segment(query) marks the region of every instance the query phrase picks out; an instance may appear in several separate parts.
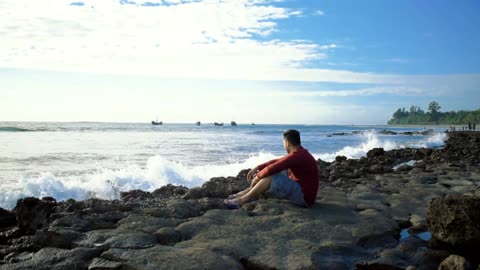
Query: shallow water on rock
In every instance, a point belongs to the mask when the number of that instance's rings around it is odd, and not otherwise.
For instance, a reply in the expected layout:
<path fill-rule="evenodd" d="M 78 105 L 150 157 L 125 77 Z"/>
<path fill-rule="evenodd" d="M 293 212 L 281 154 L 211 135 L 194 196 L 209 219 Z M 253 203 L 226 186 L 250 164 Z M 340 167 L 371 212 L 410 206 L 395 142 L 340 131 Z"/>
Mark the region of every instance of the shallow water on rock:
<path fill-rule="evenodd" d="M 408 229 L 402 229 L 400 233 L 400 241 L 407 239 L 409 237 L 414 235 L 425 241 L 429 241 L 431 238 L 431 233 L 427 231 L 416 234 L 413 234 L 413 235 L 409 233 Z"/>

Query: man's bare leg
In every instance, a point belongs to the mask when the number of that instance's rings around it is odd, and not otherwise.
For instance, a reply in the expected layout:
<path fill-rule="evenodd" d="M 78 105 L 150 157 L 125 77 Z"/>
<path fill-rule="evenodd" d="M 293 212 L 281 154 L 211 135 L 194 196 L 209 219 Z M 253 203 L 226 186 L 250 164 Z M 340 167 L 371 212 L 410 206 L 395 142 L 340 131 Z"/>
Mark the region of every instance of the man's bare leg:
<path fill-rule="evenodd" d="M 239 192 L 235 194 L 234 195 L 234 196 L 239 197 L 246 195 L 251 189 L 255 186 L 253 182 L 251 182 L 250 186 L 244 190 Z"/>
<path fill-rule="evenodd" d="M 253 188 L 251 186 L 246 189 L 235 194 L 234 195 L 238 197 L 244 196 L 246 194 Z"/>
<path fill-rule="evenodd" d="M 269 190 L 270 186 L 272 180 L 271 177 L 267 177 L 262 179 L 252 188 L 244 195 L 238 198 L 237 198 L 233 200 L 241 205 L 254 199 L 260 195 L 261 194 Z"/>

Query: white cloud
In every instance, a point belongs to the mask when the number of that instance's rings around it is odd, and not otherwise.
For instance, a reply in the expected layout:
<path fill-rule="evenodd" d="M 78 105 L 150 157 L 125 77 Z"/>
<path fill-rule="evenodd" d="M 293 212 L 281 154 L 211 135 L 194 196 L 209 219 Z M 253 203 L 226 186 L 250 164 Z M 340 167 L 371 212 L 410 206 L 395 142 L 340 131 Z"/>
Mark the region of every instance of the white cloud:
<path fill-rule="evenodd" d="M 0 2 L 0 67 L 127 74 L 150 74 L 172 77 L 229 79 L 238 77 L 255 79 L 255 74 L 268 72 L 270 79 L 276 79 L 278 70 L 295 68 L 306 61 L 324 58 L 327 54 L 319 52 L 324 47 L 305 41 L 282 41 L 278 40 L 256 41 L 255 35 L 266 37 L 277 30 L 277 20 L 301 15 L 300 11 L 277 7 L 267 0 L 207 0 L 167 1 L 175 5 L 165 5 L 163 1 L 149 1 L 150 5 L 154 4 L 159 6 L 142 6 L 143 2 L 132 4 L 122 4 L 118 1 L 106 0 L 85 0 L 83 6 L 71 5 L 69 1 L 57 0 L 44 1 L 11 0 Z"/>
<path fill-rule="evenodd" d="M 142 6 L 144 0 L 131 4 L 122 4 L 116 0 L 85 0 L 83 6 L 72 6 L 70 1 L 58 0 L 39 1 L 21 0 L 0 0 L 0 68 L 13 68 L 136 75 L 152 75 L 170 78 L 285 81 L 328 82 L 386 84 L 416 88 L 434 89 L 440 93 L 448 87 L 453 88 L 461 84 L 478 85 L 479 74 L 464 75 L 422 76 L 365 73 L 331 69 L 305 68 L 306 63 L 320 59 L 326 59 L 330 50 L 338 48 L 338 44 L 316 44 L 306 40 L 282 40 L 268 39 L 270 34 L 278 30 L 277 21 L 301 15 L 300 11 L 275 6 L 276 1 L 262 0 L 189 0 L 149 1 L 160 6 Z M 263 36 L 262 41 L 257 40 L 256 36 Z"/>
<path fill-rule="evenodd" d="M 336 44 L 330 44 L 328 45 L 324 45 L 319 47 L 319 49 L 323 50 L 330 49 L 334 49 L 338 47 Z"/>
<path fill-rule="evenodd" d="M 314 14 L 317 16 L 324 16 L 325 15 L 324 11 L 320 10 L 317 10 Z"/>

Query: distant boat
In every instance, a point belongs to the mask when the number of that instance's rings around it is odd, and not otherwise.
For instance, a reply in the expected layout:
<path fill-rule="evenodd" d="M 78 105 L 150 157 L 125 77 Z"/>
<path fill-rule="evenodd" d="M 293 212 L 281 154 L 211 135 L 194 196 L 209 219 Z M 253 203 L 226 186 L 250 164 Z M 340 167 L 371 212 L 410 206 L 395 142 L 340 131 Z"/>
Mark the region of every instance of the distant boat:
<path fill-rule="evenodd" d="M 254 123 L 250 124 L 253 126 L 256 124 Z"/>
<path fill-rule="evenodd" d="M 151 124 L 154 125 L 161 125 L 164 123 L 162 121 L 158 122 L 159 121 L 151 121 Z"/>
<path fill-rule="evenodd" d="M 198 120 L 196 123 L 197 126 L 200 126 L 201 124 L 200 120 L 199 122 Z"/>
<path fill-rule="evenodd" d="M 235 121 L 231 121 L 231 126 L 237 126 L 237 123 Z"/>
<path fill-rule="evenodd" d="M 214 126 L 222 126 L 225 124 L 221 123 L 214 122 Z"/>

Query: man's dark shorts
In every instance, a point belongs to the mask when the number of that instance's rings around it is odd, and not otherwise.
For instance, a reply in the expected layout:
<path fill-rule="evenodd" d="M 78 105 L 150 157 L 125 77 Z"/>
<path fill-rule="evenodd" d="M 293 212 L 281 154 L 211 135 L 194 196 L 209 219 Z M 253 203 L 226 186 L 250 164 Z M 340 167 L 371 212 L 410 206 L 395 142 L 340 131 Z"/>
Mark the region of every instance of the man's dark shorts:
<path fill-rule="evenodd" d="M 272 175 L 272 179 L 269 191 L 274 197 L 282 199 L 289 199 L 292 203 L 302 207 L 308 207 L 304 200 L 304 196 L 301 187 L 299 183 L 289 178 L 284 172 Z"/>

